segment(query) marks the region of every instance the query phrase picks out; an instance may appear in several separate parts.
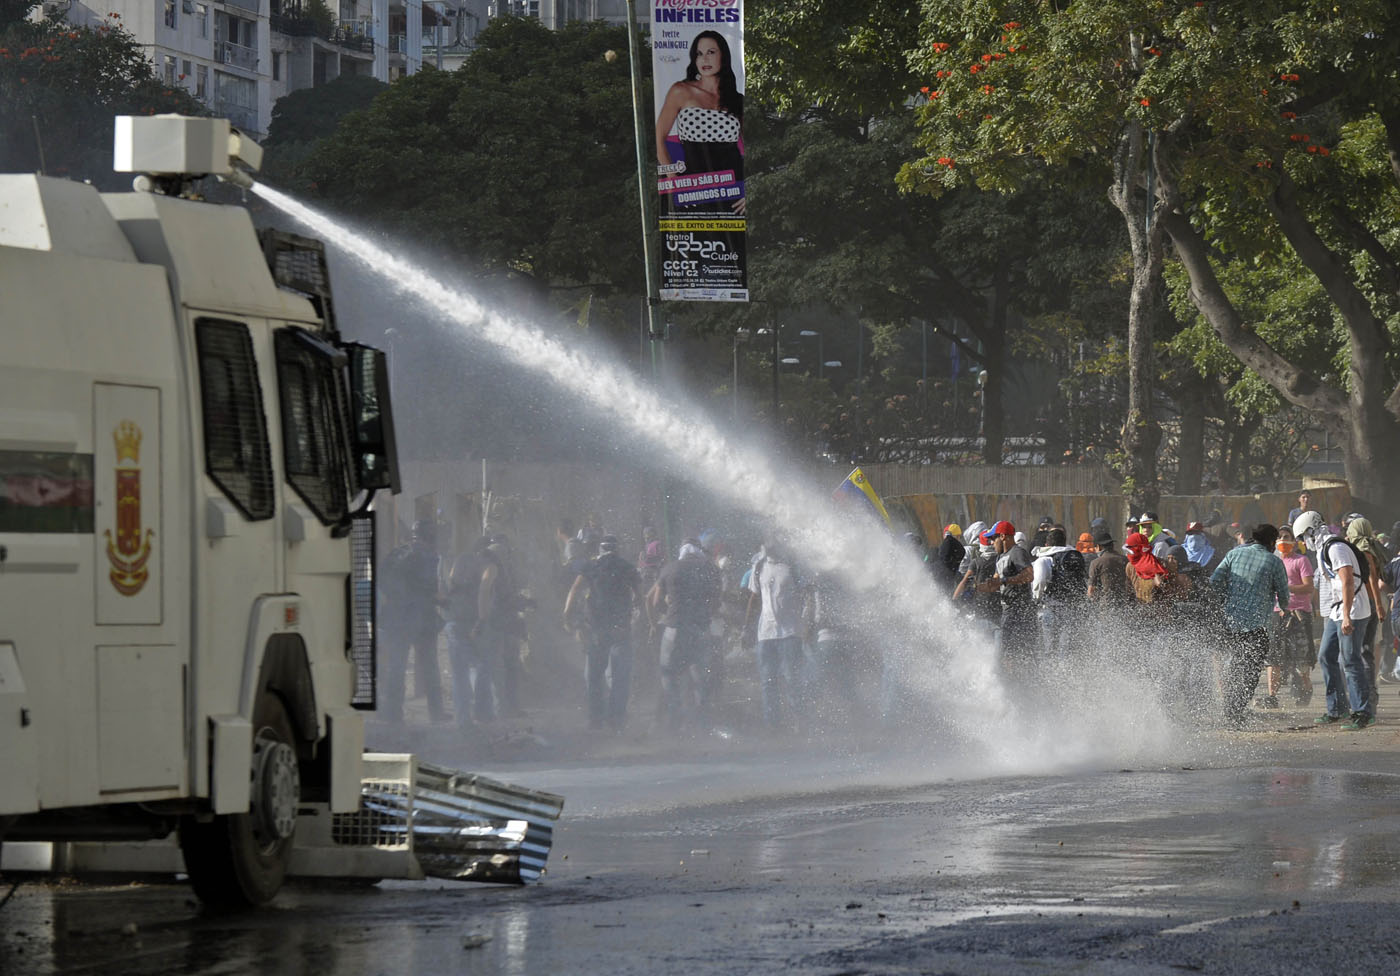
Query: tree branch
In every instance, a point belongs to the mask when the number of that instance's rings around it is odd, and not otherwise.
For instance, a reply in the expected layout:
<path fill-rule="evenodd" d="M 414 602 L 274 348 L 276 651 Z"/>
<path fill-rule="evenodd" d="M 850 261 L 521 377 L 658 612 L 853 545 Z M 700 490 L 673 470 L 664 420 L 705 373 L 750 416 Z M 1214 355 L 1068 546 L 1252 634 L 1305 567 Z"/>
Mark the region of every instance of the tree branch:
<path fill-rule="evenodd" d="M 1297 202 L 1296 186 L 1285 171 L 1280 170 L 1278 187 L 1266 200 L 1266 205 L 1302 262 L 1313 272 L 1345 320 L 1350 334 L 1353 369 L 1363 368 L 1367 360 L 1380 361 L 1390 346 L 1388 334 L 1364 295 L 1352 280 L 1346 265 L 1318 236 Z"/>
<path fill-rule="evenodd" d="M 1390 254 L 1382 243 L 1363 222 L 1358 219 L 1342 204 L 1336 204 L 1331 209 L 1339 231 L 1351 241 L 1353 245 L 1367 253 L 1377 265 L 1384 287 L 1393 295 L 1400 297 L 1400 266 Z"/>
<path fill-rule="evenodd" d="M 1245 326 L 1237 310 L 1224 291 L 1210 263 L 1206 244 L 1181 211 L 1172 211 L 1162 216 L 1162 225 L 1173 241 L 1177 255 L 1190 276 L 1192 301 L 1220 338 L 1241 362 L 1257 373 L 1291 403 L 1315 411 L 1329 427 L 1338 432 L 1344 430 L 1349 404 L 1345 395 L 1287 360 L 1254 332 Z"/>

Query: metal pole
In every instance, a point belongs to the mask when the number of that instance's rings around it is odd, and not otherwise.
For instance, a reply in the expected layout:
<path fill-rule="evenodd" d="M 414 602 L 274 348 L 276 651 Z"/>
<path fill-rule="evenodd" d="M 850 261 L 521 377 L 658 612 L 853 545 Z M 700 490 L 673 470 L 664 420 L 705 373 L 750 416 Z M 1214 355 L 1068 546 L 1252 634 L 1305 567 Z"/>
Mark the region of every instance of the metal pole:
<path fill-rule="evenodd" d="M 656 313 L 659 302 L 659 281 L 653 244 L 656 231 L 653 209 L 655 169 L 648 176 L 646 128 L 643 116 L 643 101 L 640 59 L 640 33 L 637 23 L 636 0 L 627 0 L 627 19 L 637 173 L 639 181 L 639 199 L 641 215 L 643 251 L 647 290 L 647 333 L 654 343 L 664 337 L 656 321 Z"/>
<path fill-rule="evenodd" d="M 733 351 L 733 379 L 731 392 L 732 396 L 731 417 L 733 423 L 737 424 L 738 397 L 739 367 L 738 344 L 738 335 L 737 330 L 732 337 Z"/>
<path fill-rule="evenodd" d="M 927 366 L 928 342 L 927 321 L 921 320 L 922 358 L 921 381 L 921 413 L 926 410 L 928 381 Z"/>
<path fill-rule="evenodd" d="M 772 353 L 773 357 L 772 368 L 772 390 L 774 423 L 778 423 L 778 418 L 780 403 L 779 380 L 779 341 L 777 324 L 770 319 L 770 327 L 772 334 Z"/>

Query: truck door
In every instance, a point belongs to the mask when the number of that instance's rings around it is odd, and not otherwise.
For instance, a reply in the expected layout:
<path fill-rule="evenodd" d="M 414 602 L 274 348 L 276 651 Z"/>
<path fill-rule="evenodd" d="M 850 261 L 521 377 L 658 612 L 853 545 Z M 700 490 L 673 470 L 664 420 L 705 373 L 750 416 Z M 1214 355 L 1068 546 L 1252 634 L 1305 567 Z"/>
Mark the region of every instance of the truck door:
<path fill-rule="evenodd" d="M 208 755 L 208 716 L 238 714 L 246 701 L 251 701 L 257 676 L 246 671 L 261 649 L 249 648 L 251 616 L 261 597 L 280 591 L 281 564 L 272 449 L 263 393 L 276 379 L 271 356 L 254 352 L 268 349 L 263 322 L 222 316 L 194 318 L 196 398 L 199 408 L 200 449 L 195 460 L 203 542 L 198 548 L 197 653 L 193 663 L 196 781 L 198 795 L 208 795 L 208 763 L 198 760 Z"/>

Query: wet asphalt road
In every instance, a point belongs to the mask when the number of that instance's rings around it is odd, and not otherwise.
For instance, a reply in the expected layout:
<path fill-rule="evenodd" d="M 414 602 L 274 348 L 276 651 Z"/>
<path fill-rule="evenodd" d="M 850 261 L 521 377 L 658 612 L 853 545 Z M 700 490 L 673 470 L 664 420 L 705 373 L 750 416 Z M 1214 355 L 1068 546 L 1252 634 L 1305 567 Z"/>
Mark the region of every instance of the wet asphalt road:
<path fill-rule="evenodd" d="M 205 916 L 180 885 L 24 884 L 0 913 L 0 973 L 206 974 L 593 973 L 1085 973 L 1400 973 L 1400 890 L 1400 726 L 1386 724 L 1362 734 L 1266 733 L 1207 744 L 1152 767 L 968 780 L 920 779 L 920 762 L 865 758 L 838 763 L 804 752 L 695 756 L 683 762 L 521 767 L 490 772 L 569 796 L 544 883 L 521 889 L 434 882 L 288 888 L 269 909 L 238 916 Z"/>

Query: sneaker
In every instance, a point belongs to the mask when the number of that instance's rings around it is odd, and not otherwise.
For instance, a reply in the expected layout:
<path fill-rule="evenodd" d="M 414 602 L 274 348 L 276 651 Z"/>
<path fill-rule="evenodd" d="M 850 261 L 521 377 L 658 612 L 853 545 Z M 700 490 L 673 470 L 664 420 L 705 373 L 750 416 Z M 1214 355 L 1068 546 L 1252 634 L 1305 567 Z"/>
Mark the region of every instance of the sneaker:
<path fill-rule="evenodd" d="M 1338 715 L 1333 715 L 1329 713 L 1321 716 L 1315 719 L 1313 724 L 1320 726 L 1324 726 L 1331 725 L 1337 722 L 1341 721 L 1342 717 Z"/>
<path fill-rule="evenodd" d="M 1342 730 L 1355 731 L 1362 730 L 1376 723 L 1375 719 L 1366 713 L 1353 713 L 1347 723 L 1341 726 Z"/>
<path fill-rule="evenodd" d="M 1267 709 L 1278 709 L 1281 707 L 1277 695 L 1268 695 L 1262 699 L 1261 706 Z"/>

